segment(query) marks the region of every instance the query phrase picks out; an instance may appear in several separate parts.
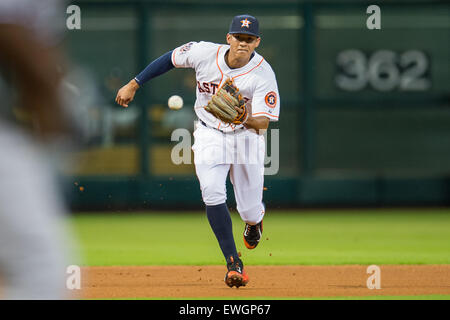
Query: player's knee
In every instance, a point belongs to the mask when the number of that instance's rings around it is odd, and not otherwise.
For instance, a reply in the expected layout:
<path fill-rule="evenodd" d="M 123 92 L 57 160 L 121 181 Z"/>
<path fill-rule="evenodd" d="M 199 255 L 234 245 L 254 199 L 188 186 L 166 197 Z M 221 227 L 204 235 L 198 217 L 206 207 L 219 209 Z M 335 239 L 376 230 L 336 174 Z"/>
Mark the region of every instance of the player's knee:
<path fill-rule="evenodd" d="M 216 186 L 207 186 L 202 189 L 202 195 L 204 203 L 209 206 L 216 205 L 223 203 L 226 201 L 226 194 L 225 190 L 222 189 L 224 188 L 219 188 Z"/>

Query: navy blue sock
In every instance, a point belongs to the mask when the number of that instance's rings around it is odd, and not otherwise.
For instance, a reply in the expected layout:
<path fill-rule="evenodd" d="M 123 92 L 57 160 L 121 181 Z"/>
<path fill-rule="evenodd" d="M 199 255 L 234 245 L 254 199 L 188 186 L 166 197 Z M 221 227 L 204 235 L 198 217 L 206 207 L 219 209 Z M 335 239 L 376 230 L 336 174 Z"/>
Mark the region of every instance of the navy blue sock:
<path fill-rule="evenodd" d="M 206 210 L 208 219 L 211 227 L 219 243 L 221 249 L 226 260 L 231 256 L 238 257 L 233 235 L 232 228 L 232 222 L 226 203 L 212 206 L 206 206 Z"/>

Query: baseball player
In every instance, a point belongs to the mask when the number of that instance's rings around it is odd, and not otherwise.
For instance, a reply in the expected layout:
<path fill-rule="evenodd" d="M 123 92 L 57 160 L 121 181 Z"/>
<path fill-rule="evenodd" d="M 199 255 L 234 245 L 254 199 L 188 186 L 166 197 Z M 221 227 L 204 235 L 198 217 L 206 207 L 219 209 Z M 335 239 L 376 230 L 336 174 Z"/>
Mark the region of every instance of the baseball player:
<path fill-rule="evenodd" d="M 210 225 L 218 241 L 227 264 L 226 284 L 231 287 L 245 286 L 250 280 L 237 253 L 232 231 L 232 223 L 226 203 L 226 180 L 229 172 L 233 186 L 239 215 L 246 224 L 243 235 L 245 247 L 253 249 L 257 246 L 261 238 L 263 227 L 262 221 L 265 213 L 265 207 L 262 200 L 265 145 L 262 131 L 268 128 L 269 122 L 279 120 L 280 99 L 275 75 L 268 62 L 255 51 L 261 42 L 258 19 L 250 15 L 240 15 L 233 18 L 226 36 L 227 45 L 207 42 L 189 42 L 163 55 L 148 65 L 145 69 L 118 92 L 116 102 L 125 107 L 132 101 L 136 92 L 144 83 L 157 76 L 174 68 L 191 68 L 195 70 L 197 83 L 195 109 L 198 120 L 194 134 L 194 163 Z"/>
<path fill-rule="evenodd" d="M 62 222 L 66 209 L 60 195 L 51 166 L 42 142 L 48 143 L 65 135 L 68 125 L 63 119 L 58 90 L 59 79 L 56 62 L 59 55 L 53 47 L 64 27 L 64 9 L 60 0 L 1 0 L 0 5 L 0 179 L 0 277 L 1 281 L 0 296 L 7 299 L 54 299 L 69 298 L 65 288 L 68 259 L 72 257 L 68 253 L 68 236 Z M 20 107 L 26 111 L 31 121 L 29 130 L 19 127 L 12 116 L 12 107 Z"/>

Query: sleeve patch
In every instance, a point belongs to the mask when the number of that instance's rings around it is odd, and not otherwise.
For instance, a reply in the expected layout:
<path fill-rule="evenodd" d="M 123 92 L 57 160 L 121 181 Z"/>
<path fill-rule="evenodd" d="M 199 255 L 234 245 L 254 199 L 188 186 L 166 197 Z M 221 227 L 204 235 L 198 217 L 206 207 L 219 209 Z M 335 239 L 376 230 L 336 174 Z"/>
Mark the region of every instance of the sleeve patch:
<path fill-rule="evenodd" d="M 180 48 L 180 54 L 184 54 L 189 51 L 194 43 L 195 42 L 190 42 L 184 45 Z"/>
<path fill-rule="evenodd" d="M 277 96 L 276 92 L 272 91 L 268 93 L 267 93 L 265 97 L 265 102 L 267 106 L 271 108 L 275 108 L 275 107 L 277 103 Z"/>

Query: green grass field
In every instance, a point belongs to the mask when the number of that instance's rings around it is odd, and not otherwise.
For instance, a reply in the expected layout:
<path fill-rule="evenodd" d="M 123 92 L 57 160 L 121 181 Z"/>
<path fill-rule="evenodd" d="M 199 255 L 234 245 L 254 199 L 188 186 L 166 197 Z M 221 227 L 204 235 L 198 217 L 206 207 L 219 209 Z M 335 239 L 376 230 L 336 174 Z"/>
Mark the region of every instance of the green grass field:
<path fill-rule="evenodd" d="M 246 265 L 332 265 L 355 264 L 365 265 L 406 264 L 450 264 L 450 209 L 403 209 L 381 210 L 353 209 L 351 210 L 327 210 L 269 211 L 265 216 L 263 240 L 258 249 L 250 251 L 245 248 L 242 241 L 242 235 L 244 224 L 236 212 L 232 213 L 233 227 L 238 251 L 242 251 Z M 224 260 L 214 235 L 211 230 L 205 214 L 201 212 L 180 212 L 114 213 L 85 213 L 72 216 L 73 227 L 78 240 L 84 266 L 135 265 L 224 265 Z M 391 296 L 308 298 L 311 299 L 364 299 L 401 300 L 450 299 L 450 295 L 424 295 L 420 296 Z M 213 299 L 225 299 L 220 297 L 206 297 L 200 300 Z"/>
<path fill-rule="evenodd" d="M 350 210 L 327 210 L 269 211 L 265 216 L 263 240 L 258 250 L 248 251 L 244 246 L 242 241 L 243 223 L 237 213 L 232 213 L 233 226 L 237 247 L 244 254 L 246 265 L 328 265 L 353 264 L 450 264 L 450 209 L 411 209 L 379 210 L 354 209 Z M 114 213 L 102 214 L 88 213 L 72 216 L 75 233 L 79 239 L 83 265 L 223 265 L 223 258 L 215 237 L 210 228 L 206 216 L 201 212 L 151 212 L 147 213 Z"/>

